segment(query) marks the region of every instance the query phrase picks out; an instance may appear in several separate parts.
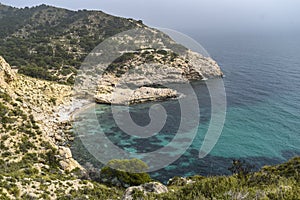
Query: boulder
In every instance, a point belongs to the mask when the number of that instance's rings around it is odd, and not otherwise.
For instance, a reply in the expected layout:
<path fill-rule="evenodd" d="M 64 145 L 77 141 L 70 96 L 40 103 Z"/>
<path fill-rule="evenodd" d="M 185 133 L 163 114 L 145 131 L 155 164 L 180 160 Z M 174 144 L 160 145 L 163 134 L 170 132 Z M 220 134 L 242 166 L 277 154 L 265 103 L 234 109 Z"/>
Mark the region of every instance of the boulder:
<path fill-rule="evenodd" d="M 119 88 L 115 90 L 112 94 L 100 94 L 96 96 L 95 95 L 95 100 L 97 103 L 106 104 L 129 105 L 130 104 L 143 103 L 151 101 L 161 101 L 169 99 L 176 98 L 180 96 L 177 91 L 167 88 L 160 88 L 144 87 L 140 87 L 140 88 L 133 90 L 135 89 L 125 89 Z"/>
<path fill-rule="evenodd" d="M 127 188 L 122 198 L 122 200 L 133 200 L 133 193 L 134 195 L 136 191 L 140 191 L 141 192 L 145 195 L 147 195 L 147 193 L 152 193 L 159 194 L 168 192 L 168 188 L 162 184 L 158 182 L 152 182 L 148 183 L 138 186 L 131 187 Z"/>
<path fill-rule="evenodd" d="M 169 186 L 184 186 L 186 185 L 195 183 L 195 181 L 189 178 L 181 177 L 175 177 L 171 179 L 170 178 L 167 184 Z"/>
<path fill-rule="evenodd" d="M 14 80 L 15 80 L 15 74 L 13 70 L 11 68 L 9 64 L 5 61 L 3 57 L 0 56 L 0 79 L 4 80 L 7 84 L 8 83 Z"/>
<path fill-rule="evenodd" d="M 77 161 L 72 158 L 72 154 L 70 149 L 66 147 L 61 147 L 63 146 L 59 147 L 59 155 L 60 161 L 59 163 L 64 170 L 67 171 L 71 171 L 77 168 L 83 170 L 83 168 Z"/>
<path fill-rule="evenodd" d="M 75 160 L 72 158 L 68 158 L 70 159 L 61 160 L 59 163 L 61 166 L 63 170 L 67 171 L 71 171 L 77 168 L 81 170 L 84 170 L 82 166 Z"/>
<path fill-rule="evenodd" d="M 72 154 L 70 149 L 66 147 L 59 147 L 59 156 L 60 154 L 61 158 L 66 159 L 72 158 Z"/>

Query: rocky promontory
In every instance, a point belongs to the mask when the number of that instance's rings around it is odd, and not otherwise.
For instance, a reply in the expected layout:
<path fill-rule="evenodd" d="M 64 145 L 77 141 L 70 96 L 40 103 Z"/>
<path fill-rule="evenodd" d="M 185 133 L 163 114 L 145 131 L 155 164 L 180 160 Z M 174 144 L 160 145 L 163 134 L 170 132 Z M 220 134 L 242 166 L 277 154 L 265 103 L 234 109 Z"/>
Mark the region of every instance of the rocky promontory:
<path fill-rule="evenodd" d="M 205 57 L 197 53 L 187 50 L 184 55 L 180 55 L 169 49 L 140 49 L 142 50 L 131 52 L 127 52 L 110 64 L 101 78 L 98 84 L 95 100 L 97 103 L 112 104 L 127 104 L 142 103 L 150 101 L 159 101 L 178 97 L 183 94 L 172 88 L 171 84 L 185 84 L 197 80 L 205 80 L 209 78 L 219 78 L 223 76 L 223 74 L 216 62 L 210 58 Z"/>

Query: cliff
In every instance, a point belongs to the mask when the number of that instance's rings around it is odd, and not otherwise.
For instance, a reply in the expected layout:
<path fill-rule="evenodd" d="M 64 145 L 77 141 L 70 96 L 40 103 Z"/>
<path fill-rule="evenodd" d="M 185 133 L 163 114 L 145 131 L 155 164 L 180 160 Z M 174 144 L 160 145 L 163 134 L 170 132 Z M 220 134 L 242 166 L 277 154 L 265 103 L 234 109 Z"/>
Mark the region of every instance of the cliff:
<path fill-rule="evenodd" d="M 3 58 L 4 57 L 0 57 L 0 77 L 1 85 L 7 84 L 8 83 L 14 80 L 15 78 L 15 72 L 13 72 L 10 66 Z"/>
<path fill-rule="evenodd" d="M 79 98 L 88 95 L 98 103 L 113 104 L 127 104 L 141 103 L 149 101 L 165 100 L 172 98 L 177 98 L 186 94 L 173 86 L 176 84 L 181 85 L 188 84 L 193 81 L 215 78 L 222 78 L 223 74 L 217 63 L 212 59 L 190 50 L 174 41 L 167 35 L 155 29 L 144 27 L 145 28 L 134 29 L 115 36 L 108 39 L 97 47 L 87 58 L 80 69 L 78 71 L 78 75 L 75 80 L 74 88 Z"/>
<path fill-rule="evenodd" d="M 83 168 L 73 159 L 70 149 L 63 144 L 72 136 L 68 134 L 68 125 L 60 122 L 56 114 L 60 104 L 64 104 L 70 102 L 71 87 L 32 78 L 17 74 L 4 59 L 0 57 L 0 140 L 0 178 L 0 199 L 16 199 L 37 198 L 43 198 L 43 190 L 48 191 L 54 199 L 57 194 L 49 188 L 58 188 L 57 184 L 62 184 L 59 187 L 68 190 L 68 188 L 78 190 L 89 185 L 93 186 L 89 183 L 83 184 L 77 177 L 66 172 Z M 49 179 L 48 185 L 42 190 L 43 180 Z M 59 174 L 63 175 L 61 177 L 57 176 Z"/>

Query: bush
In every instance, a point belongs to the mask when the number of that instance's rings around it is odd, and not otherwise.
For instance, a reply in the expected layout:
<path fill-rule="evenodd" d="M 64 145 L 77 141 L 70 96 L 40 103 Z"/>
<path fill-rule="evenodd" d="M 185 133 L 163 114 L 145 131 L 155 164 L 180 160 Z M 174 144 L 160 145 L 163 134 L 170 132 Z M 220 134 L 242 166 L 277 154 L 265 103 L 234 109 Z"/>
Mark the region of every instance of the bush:
<path fill-rule="evenodd" d="M 236 174 L 240 177 L 245 177 L 250 173 L 252 172 L 255 167 L 255 166 L 248 163 L 246 163 L 246 161 L 237 160 L 233 160 L 232 165 L 228 170 L 229 170 L 233 173 L 231 174 Z"/>
<path fill-rule="evenodd" d="M 130 160 L 111 160 L 106 166 L 101 169 L 101 179 L 104 183 L 108 183 L 110 185 L 120 186 L 124 187 L 135 186 L 143 184 L 151 181 L 150 175 L 144 172 L 144 171 L 148 169 L 148 166 L 142 161 L 137 159 L 134 159 Z"/>
<path fill-rule="evenodd" d="M 11 100 L 11 98 L 8 94 L 1 91 L 0 92 L 0 98 L 7 102 L 10 102 Z"/>
<path fill-rule="evenodd" d="M 31 66 L 26 66 L 19 69 L 19 73 L 36 78 L 42 79 L 49 80 L 51 81 L 55 79 L 47 70 L 41 67 Z"/>
<path fill-rule="evenodd" d="M 165 50 L 157 50 L 157 53 L 163 55 L 168 55 L 168 52 Z"/>

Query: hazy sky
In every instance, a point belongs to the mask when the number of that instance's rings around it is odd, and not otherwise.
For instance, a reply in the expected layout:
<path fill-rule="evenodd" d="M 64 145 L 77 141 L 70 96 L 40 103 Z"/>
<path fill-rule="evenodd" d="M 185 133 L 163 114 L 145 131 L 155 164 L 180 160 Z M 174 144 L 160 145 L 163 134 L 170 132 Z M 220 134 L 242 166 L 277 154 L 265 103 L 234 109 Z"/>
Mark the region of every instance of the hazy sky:
<path fill-rule="evenodd" d="M 170 28 L 182 31 L 191 31 L 196 30 L 204 33 L 233 32 L 262 32 L 269 31 L 276 32 L 300 30 L 300 0 L 71 0 L 46 0 L 42 1 L 36 0 L 0 0 L 4 4 L 12 5 L 18 7 L 22 7 L 42 4 L 42 3 L 76 10 L 81 8 L 101 10 L 111 14 L 138 19 L 142 19 L 147 25 L 166 28 Z"/>

